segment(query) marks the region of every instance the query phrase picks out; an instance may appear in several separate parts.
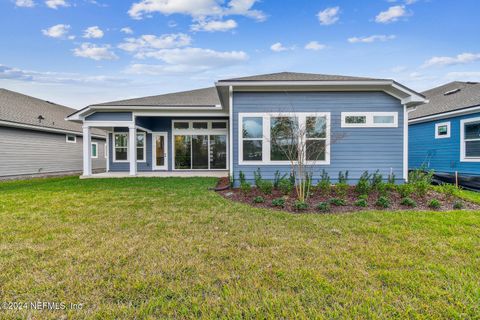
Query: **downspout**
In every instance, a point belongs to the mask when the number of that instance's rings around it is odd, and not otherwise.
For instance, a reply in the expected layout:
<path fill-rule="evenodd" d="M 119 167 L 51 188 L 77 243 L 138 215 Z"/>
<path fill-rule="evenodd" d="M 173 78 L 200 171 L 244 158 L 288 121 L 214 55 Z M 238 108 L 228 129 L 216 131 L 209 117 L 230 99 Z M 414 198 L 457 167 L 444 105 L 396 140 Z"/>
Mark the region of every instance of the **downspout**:
<path fill-rule="evenodd" d="M 403 170 L 403 174 L 405 182 L 408 182 L 408 169 L 409 165 L 408 164 L 409 158 L 408 153 L 409 155 L 409 134 L 408 125 L 409 113 L 416 110 L 416 107 L 412 108 L 409 109 L 405 103 L 404 108 L 404 153 L 403 166 L 404 166 Z"/>
<path fill-rule="evenodd" d="M 233 86 L 229 86 L 229 171 L 230 179 L 234 179 L 233 166 Z"/>

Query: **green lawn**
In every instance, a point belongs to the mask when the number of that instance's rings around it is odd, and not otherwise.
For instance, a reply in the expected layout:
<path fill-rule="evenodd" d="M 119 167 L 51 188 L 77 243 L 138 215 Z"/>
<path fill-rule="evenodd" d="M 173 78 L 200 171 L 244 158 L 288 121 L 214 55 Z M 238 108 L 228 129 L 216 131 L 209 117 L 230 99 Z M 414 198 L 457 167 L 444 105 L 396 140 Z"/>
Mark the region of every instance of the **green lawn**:
<path fill-rule="evenodd" d="M 215 184 L 215 179 L 150 178 L 142 179 L 82 180 L 74 178 L 51 179 L 0 183 L 0 301 L 28 302 L 36 301 L 84 303 L 82 310 L 54 311 L 0 311 L 0 317 L 58 318 L 66 314 L 70 318 L 283 318 L 478 318 L 480 314 L 480 213 L 463 211 L 447 212 L 365 212 L 341 215 L 291 214 L 253 208 L 228 201 L 207 189 Z"/>

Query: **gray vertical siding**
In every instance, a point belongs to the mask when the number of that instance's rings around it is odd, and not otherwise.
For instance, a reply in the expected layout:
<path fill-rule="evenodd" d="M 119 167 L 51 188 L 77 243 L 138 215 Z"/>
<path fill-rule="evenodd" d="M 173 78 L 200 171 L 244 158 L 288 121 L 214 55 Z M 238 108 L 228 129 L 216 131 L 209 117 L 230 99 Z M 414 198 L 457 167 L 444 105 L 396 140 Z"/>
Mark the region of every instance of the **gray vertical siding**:
<path fill-rule="evenodd" d="M 272 179 L 276 170 L 286 173 L 290 172 L 290 165 L 239 165 L 238 152 L 238 113 L 257 112 L 331 112 L 331 137 L 344 137 L 331 144 L 330 165 L 317 165 L 314 171 L 314 178 L 317 179 L 323 168 L 328 172 L 333 181 L 337 179 L 339 171 L 348 170 L 351 183 L 355 182 L 365 170 L 372 172 L 378 170 L 386 177 L 390 172 L 394 173 L 398 180 L 403 180 L 403 146 L 404 133 L 403 123 L 404 119 L 403 106 L 400 101 L 383 92 L 276 92 L 235 92 L 233 98 L 233 162 L 234 176 L 237 180 L 240 171 L 244 172 L 248 180 L 253 180 L 253 171 L 259 167 L 264 178 Z M 398 112 L 398 128 L 341 128 L 341 112 L 360 112 L 358 111 L 375 112 Z"/>
<path fill-rule="evenodd" d="M 46 173 L 66 172 L 73 171 L 81 171 L 83 168 L 83 142 L 82 137 L 77 135 L 76 143 L 67 143 L 65 134 L 50 133 L 46 132 L 20 129 L 5 127 L 0 127 L 0 176 L 28 175 Z M 92 139 L 92 142 L 98 142 L 98 159 L 92 159 L 93 169 L 105 169 L 106 163 L 104 152 L 105 140 Z"/>

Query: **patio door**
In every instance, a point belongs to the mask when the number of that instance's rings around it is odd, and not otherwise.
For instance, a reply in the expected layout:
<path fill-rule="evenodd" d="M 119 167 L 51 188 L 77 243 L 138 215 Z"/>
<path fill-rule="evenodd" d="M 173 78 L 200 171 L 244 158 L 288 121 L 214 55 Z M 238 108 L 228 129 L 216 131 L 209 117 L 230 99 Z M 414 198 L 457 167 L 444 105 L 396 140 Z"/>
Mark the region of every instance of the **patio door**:
<path fill-rule="evenodd" d="M 154 170 L 168 170 L 168 164 L 167 139 L 167 132 L 161 133 L 152 133 L 152 144 L 153 144 L 152 148 L 153 152 L 152 151 L 153 159 L 152 166 Z"/>

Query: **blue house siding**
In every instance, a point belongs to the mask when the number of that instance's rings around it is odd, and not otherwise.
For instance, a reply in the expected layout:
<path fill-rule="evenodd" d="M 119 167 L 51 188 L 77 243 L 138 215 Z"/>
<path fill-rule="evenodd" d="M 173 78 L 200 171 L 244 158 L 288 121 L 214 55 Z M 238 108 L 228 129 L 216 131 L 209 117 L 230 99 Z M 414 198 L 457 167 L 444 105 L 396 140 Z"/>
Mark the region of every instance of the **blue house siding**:
<path fill-rule="evenodd" d="M 132 113 L 130 112 L 96 112 L 84 118 L 87 121 L 131 121 L 132 119 Z"/>
<path fill-rule="evenodd" d="M 480 117 L 480 113 L 466 115 L 409 125 L 409 169 L 413 169 L 424 168 L 438 172 L 453 173 L 456 171 L 463 174 L 474 175 L 480 175 L 480 163 L 476 162 L 460 162 L 460 136 L 461 130 L 460 121 L 466 119 Z M 450 122 L 450 138 L 435 139 L 435 123 Z"/>
<path fill-rule="evenodd" d="M 239 165 L 238 136 L 238 113 L 277 112 L 330 112 L 331 118 L 331 138 L 343 137 L 330 145 L 330 165 L 317 165 L 314 171 L 314 180 L 318 179 L 322 169 L 326 169 L 333 182 L 337 180 L 339 171 L 349 171 L 350 183 L 355 183 L 365 170 L 372 172 L 379 170 L 386 178 L 392 171 L 400 182 L 403 178 L 404 120 L 404 108 L 399 100 L 383 92 L 290 92 L 286 93 L 278 92 L 233 92 L 233 173 L 236 180 L 240 171 L 244 172 L 248 180 L 253 181 L 253 172 L 259 167 L 264 178 L 273 179 L 275 171 L 278 170 L 283 173 L 290 173 L 290 165 Z M 341 128 L 341 112 L 362 112 L 398 112 L 398 128 Z"/>

